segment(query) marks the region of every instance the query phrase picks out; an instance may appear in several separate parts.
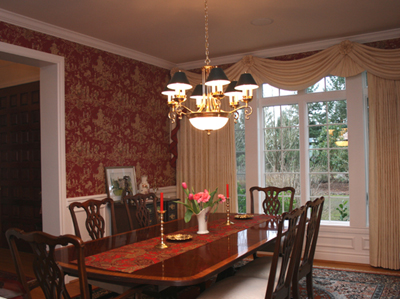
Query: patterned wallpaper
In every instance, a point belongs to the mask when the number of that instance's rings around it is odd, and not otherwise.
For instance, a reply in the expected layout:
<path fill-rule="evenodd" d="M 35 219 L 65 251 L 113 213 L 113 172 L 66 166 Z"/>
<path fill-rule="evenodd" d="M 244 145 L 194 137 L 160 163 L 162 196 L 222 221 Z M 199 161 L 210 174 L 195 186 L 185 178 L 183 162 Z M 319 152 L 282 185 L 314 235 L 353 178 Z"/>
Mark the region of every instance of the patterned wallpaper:
<path fill-rule="evenodd" d="M 175 169 L 170 166 L 168 106 L 161 92 L 169 78 L 169 70 L 161 68 L 79 44 L 5 23 L 0 22 L 0 41 L 65 57 L 65 98 L 67 197 L 76 197 L 106 193 L 104 168 L 110 166 L 135 166 L 138 183 L 141 175 L 148 175 L 149 186 L 167 186 L 176 184 Z"/>

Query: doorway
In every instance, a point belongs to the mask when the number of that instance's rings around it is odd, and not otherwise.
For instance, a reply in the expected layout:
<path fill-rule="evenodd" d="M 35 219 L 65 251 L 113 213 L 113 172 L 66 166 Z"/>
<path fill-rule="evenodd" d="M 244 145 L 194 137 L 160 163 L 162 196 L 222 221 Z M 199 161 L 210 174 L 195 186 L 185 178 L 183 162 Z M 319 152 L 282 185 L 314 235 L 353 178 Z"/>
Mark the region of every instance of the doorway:
<path fill-rule="evenodd" d="M 41 139 L 40 143 L 41 153 L 42 217 L 43 225 L 43 231 L 55 235 L 59 235 L 64 233 L 64 222 L 66 202 L 66 182 L 65 159 L 65 120 L 64 97 L 64 57 L 59 56 L 1 42 L 0 43 L 0 59 L 3 60 L 34 66 L 40 68 L 40 131 Z"/>
<path fill-rule="evenodd" d="M 39 81 L 36 82 L 28 83 L 0 89 L 0 157 L 1 165 L 0 169 L 1 181 L 0 204 L 0 228 L 1 233 L 0 242 L 0 247 L 8 247 L 5 235 L 6 230 L 12 227 L 23 229 L 25 231 L 42 231 L 41 202 L 41 181 L 40 128 L 40 98 Z"/>

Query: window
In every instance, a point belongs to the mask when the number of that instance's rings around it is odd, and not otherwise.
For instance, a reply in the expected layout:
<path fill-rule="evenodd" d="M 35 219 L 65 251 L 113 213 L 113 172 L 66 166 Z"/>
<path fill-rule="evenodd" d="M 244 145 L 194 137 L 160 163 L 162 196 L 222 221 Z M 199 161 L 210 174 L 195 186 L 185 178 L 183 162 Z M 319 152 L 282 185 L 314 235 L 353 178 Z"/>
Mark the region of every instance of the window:
<path fill-rule="evenodd" d="M 297 190 L 293 206 L 296 207 L 300 193 L 300 162 L 299 111 L 297 103 L 292 105 L 287 105 L 267 106 L 263 108 L 264 132 L 263 145 L 264 143 L 264 186 L 274 186 L 279 187 L 292 186 Z M 290 200 L 290 196 L 284 195 L 280 199 L 282 203 L 280 212 L 285 212 L 289 210 Z"/>
<path fill-rule="evenodd" d="M 297 94 L 297 91 L 292 91 L 280 89 L 272 86 L 268 84 L 263 84 L 262 86 L 263 98 L 269 97 L 284 96 L 289 95 L 293 95 Z"/>
<path fill-rule="evenodd" d="M 307 104 L 308 115 L 309 157 L 309 175 L 310 201 L 321 196 L 325 197 L 324 211 L 322 217 L 323 220 L 345 221 L 349 219 L 348 203 L 349 203 L 349 171 L 348 148 L 347 107 L 346 100 L 335 100 L 337 101 L 317 102 L 312 102 Z"/>
<path fill-rule="evenodd" d="M 323 77 L 320 81 L 306 89 L 306 92 L 309 93 L 323 92 L 332 91 L 344 90 L 346 89 L 345 78 L 343 77 L 332 76 Z"/>
<path fill-rule="evenodd" d="M 325 78 L 310 88 L 288 95 L 278 89 L 271 88 L 265 83 L 257 98 L 252 101 L 254 120 L 246 122 L 244 129 L 247 143 L 255 146 L 247 146 L 245 152 L 245 173 L 246 184 L 242 184 L 249 198 L 248 187 L 253 186 L 263 186 L 274 185 L 279 187 L 292 186 L 296 189 L 295 207 L 322 195 L 326 198 L 323 216 L 324 224 L 338 225 L 362 227 L 366 225 L 366 158 L 365 106 L 362 75 L 349 78 L 343 78 L 331 76 Z M 284 211 L 287 206 L 286 199 L 282 198 Z M 256 212 L 261 212 L 261 206 L 256 204 Z M 237 151 L 238 155 L 243 159 L 243 151 Z M 273 90 L 272 94 L 266 90 Z"/>
<path fill-rule="evenodd" d="M 238 110 L 239 115 L 237 123 L 235 125 L 235 144 L 236 150 L 237 172 L 237 183 L 238 205 L 238 213 L 246 213 L 246 167 L 245 142 L 245 116 L 243 110 Z"/>

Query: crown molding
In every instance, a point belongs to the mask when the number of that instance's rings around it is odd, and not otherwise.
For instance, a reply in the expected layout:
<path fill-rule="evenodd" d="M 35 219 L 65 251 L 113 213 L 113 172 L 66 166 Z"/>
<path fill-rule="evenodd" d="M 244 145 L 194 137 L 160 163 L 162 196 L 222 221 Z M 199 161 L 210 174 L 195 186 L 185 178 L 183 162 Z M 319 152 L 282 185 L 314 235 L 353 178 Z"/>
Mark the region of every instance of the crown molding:
<path fill-rule="evenodd" d="M 187 70 L 202 67 L 204 64 L 204 60 L 200 60 L 177 64 L 140 52 L 136 51 L 85 35 L 30 18 L 1 9 L 0 10 L 0 20 L 11 24 L 50 35 L 88 46 L 122 56 L 167 69 L 177 68 Z M 361 43 L 373 42 L 378 41 L 396 38 L 400 38 L 400 28 L 395 29 L 345 37 L 325 40 L 282 47 L 273 48 L 250 52 L 218 57 L 212 59 L 213 65 L 219 65 L 235 63 L 247 55 L 265 58 L 325 49 L 346 40 Z"/>
<path fill-rule="evenodd" d="M 282 47 L 267 49 L 256 51 L 212 58 L 212 65 L 220 65 L 239 62 L 244 56 L 251 55 L 257 57 L 265 58 L 307 52 L 311 51 L 322 50 L 340 43 L 345 40 L 349 40 L 353 42 L 362 43 L 374 42 L 378 41 L 387 40 L 400 37 L 400 28 L 395 29 L 370 33 L 339 38 L 323 40 L 315 42 L 305 43 Z M 178 64 L 176 66 L 177 68 L 187 70 L 198 68 L 204 66 L 204 60 L 200 60 Z"/>
<path fill-rule="evenodd" d="M 140 52 L 136 51 L 101 40 L 69 30 L 30 18 L 17 14 L 11 12 L 6 10 L 0 9 L 0 21 L 46 34 L 74 42 L 91 47 L 129 58 L 153 65 L 163 68 L 168 69 L 175 67 L 175 64 L 159 58 Z"/>

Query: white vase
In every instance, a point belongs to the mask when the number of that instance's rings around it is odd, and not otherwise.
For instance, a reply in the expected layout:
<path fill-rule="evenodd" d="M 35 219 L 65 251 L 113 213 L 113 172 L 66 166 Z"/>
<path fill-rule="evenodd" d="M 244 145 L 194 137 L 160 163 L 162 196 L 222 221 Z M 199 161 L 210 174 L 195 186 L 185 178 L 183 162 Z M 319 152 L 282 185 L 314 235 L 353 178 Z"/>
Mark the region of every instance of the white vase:
<path fill-rule="evenodd" d="M 208 222 L 209 210 L 210 212 L 211 207 L 208 207 L 206 208 L 199 212 L 201 213 L 196 214 L 198 223 L 198 229 L 197 234 L 208 234 L 209 232 L 207 228 Z"/>
<path fill-rule="evenodd" d="M 143 194 L 148 194 L 149 192 L 149 184 L 147 180 L 148 176 L 147 175 L 143 175 L 142 177 L 141 175 L 141 181 L 138 186 L 139 188 L 139 192 Z"/>

